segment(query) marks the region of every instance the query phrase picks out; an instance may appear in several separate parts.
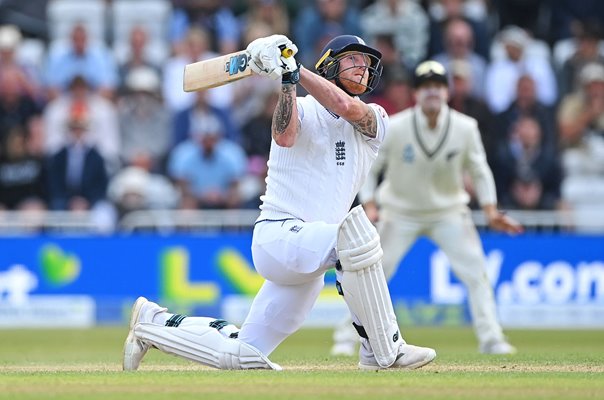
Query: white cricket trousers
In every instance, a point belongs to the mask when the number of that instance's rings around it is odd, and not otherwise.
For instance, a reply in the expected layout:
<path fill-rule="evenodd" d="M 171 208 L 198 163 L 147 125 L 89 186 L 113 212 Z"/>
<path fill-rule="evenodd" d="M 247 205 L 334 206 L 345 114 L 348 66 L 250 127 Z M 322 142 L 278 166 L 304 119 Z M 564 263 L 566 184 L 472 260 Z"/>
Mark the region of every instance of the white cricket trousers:
<path fill-rule="evenodd" d="M 477 231 L 468 208 L 464 207 L 459 209 L 437 214 L 420 216 L 400 213 L 387 208 L 382 208 L 379 222 L 377 227 L 384 253 L 383 260 L 384 272 L 388 281 L 395 273 L 401 259 L 420 236 L 424 236 L 431 239 L 445 254 L 448 258 L 454 273 L 465 286 L 468 292 L 468 299 L 475 332 L 480 344 L 503 340 L 504 336 L 497 318 L 493 291 L 486 273 L 486 262 L 481 242 Z"/>
<path fill-rule="evenodd" d="M 251 247 L 253 262 L 258 273 L 267 279 L 254 299 L 251 309 L 239 332 L 239 339 L 255 347 L 268 356 L 287 337 L 299 329 L 310 312 L 324 285 L 324 275 L 327 270 L 334 267 L 337 260 L 336 245 L 339 225 L 320 222 L 306 223 L 300 220 L 294 219 L 283 221 L 262 221 L 255 225 Z"/>

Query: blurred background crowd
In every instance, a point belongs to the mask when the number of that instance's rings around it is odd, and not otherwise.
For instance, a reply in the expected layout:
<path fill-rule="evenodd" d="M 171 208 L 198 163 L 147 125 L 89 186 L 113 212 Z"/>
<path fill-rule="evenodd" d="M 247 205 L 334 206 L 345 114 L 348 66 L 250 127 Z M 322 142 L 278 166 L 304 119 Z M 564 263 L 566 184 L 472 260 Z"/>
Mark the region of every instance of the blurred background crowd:
<path fill-rule="evenodd" d="M 578 217 L 591 220 L 604 213 L 604 0 L 595 0 L 175 0 L 0 0 L 0 210 L 92 210 L 112 227 L 129 211 L 149 209 L 257 209 L 264 184 L 269 149 L 271 120 L 280 84 L 257 76 L 203 92 L 185 93 L 182 89 L 183 68 L 186 64 L 243 49 L 252 39 L 276 33 L 288 35 L 299 47 L 298 60 L 311 71 L 325 43 L 338 34 L 357 34 L 382 52 L 384 70 L 379 88 L 366 100 L 381 104 L 390 115 L 414 105 L 410 78 L 414 67 L 423 60 L 434 59 L 446 65 L 450 78 L 450 106 L 477 119 L 496 182 L 501 208 L 524 210 L 573 210 Z"/>

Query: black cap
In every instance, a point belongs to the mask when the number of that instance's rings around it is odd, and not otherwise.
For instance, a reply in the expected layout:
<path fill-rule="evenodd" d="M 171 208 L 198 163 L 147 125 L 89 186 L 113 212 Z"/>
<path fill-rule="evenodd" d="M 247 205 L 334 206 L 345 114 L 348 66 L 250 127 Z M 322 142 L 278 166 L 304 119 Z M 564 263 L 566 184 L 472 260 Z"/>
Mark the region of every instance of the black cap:
<path fill-rule="evenodd" d="M 427 82 L 437 82 L 442 83 L 447 86 L 448 84 L 447 72 L 443 65 L 435 61 L 429 60 L 419 64 L 415 70 L 414 77 L 414 87 L 416 88 Z"/>

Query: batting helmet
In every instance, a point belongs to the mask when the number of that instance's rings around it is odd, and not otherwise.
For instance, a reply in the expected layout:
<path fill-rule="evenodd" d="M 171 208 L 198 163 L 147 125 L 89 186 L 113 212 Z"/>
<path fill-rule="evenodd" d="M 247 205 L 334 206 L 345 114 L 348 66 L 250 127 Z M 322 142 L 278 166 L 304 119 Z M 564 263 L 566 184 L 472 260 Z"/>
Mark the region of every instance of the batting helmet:
<path fill-rule="evenodd" d="M 378 84 L 382 71 L 382 67 L 380 61 L 382 54 L 377 50 L 366 45 L 364 41 L 360 37 L 352 35 L 341 35 L 334 38 L 327 43 L 321 52 L 321 56 L 315 66 L 318 73 L 323 77 L 329 80 L 335 80 L 337 86 L 345 91 L 350 95 L 354 95 L 346 90 L 342 85 L 339 77 L 341 72 L 339 62 L 346 53 L 357 52 L 366 55 L 369 59 L 369 66 L 366 67 L 369 73 L 369 77 L 364 94 L 372 92 Z"/>
<path fill-rule="evenodd" d="M 438 82 L 443 84 L 448 85 L 447 71 L 443 65 L 435 61 L 430 60 L 420 63 L 415 70 L 414 79 L 414 87 L 416 88 L 425 83 L 426 82 Z"/>

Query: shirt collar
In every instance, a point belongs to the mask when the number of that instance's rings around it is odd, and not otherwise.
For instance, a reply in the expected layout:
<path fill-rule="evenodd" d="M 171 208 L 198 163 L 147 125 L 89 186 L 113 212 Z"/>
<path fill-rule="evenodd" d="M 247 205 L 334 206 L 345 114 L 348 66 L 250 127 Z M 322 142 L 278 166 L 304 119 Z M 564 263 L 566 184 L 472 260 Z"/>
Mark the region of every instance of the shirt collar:
<path fill-rule="evenodd" d="M 422 111 L 419 104 L 415 106 L 415 110 L 417 117 L 418 125 L 422 131 L 436 131 L 438 132 L 442 130 L 445 123 L 445 119 L 449 112 L 449 108 L 447 104 L 443 104 L 438 116 L 437 121 L 437 126 L 433 129 L 428 128 L 428 119 Z"/>

